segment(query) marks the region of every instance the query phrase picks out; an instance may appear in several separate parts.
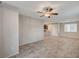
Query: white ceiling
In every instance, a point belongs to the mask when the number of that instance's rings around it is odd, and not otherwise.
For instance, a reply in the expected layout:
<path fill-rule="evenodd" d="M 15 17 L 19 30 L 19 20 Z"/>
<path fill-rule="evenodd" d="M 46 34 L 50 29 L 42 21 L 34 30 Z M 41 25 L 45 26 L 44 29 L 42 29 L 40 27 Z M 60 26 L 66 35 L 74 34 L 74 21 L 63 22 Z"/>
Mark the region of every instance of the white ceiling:
<path fill-rule="evenodd" d="M 12 1 L 14 2 L 10 1 L 5 1 L 2 3 L 6 3 L 10 5 L 14 6 L 18 8 L 20 13 L 26 15 L 26 16 L 30 16 L 38 19 L 46 20 L 49 18 L 45 17 L 40 17 L 40 15 L 35 11 L 40 10 L 41 10 L 41 8 L 45 6 L 49 6 L 53 7 L 55 12 L 58 12 L 59 15 L 55 16 L 54 15 L 51 19 L 55 21 L 59 21 L 57 22 L 62 21 L 67 21 L 65 22 L 70 21 L 75 21 L 79 20 L 79 1 L 74 2 L 76 1 L 73 2 L 73 1 L 68 2 L 70 1 Z"/>

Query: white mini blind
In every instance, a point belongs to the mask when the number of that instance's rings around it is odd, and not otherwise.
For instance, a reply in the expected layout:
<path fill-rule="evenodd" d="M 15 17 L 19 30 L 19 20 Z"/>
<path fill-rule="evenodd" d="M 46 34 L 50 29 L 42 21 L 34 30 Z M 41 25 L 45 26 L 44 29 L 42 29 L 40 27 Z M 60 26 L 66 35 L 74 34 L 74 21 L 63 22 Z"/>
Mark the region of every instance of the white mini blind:
<path fill-rule="evenodd" d="M 77 24 L 65 24 L 64 29 L 65 32 L 77 32 Z"/>

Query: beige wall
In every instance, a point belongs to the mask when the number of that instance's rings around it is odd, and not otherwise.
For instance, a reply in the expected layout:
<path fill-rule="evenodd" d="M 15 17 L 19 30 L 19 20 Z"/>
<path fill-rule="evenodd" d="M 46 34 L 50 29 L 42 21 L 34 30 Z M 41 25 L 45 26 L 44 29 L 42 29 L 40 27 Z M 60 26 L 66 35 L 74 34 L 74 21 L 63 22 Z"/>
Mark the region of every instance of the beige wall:
<path fill-rule="evenodd" d="M 61 36 L 63 36 L 73 38 L 79 38 L 79 21 L 77 22 L 69 22 L 72 23 L 77 23 L 77 32 L 75 33 L 73 32 L 69 33 L 71 32 L 67 33 L 69 32 L 64 32 L 64 23 L 61 23 L 60 26 L 60 32 Z"/>
<path fill-rule="evenodd" d="M 44 34 L 42 21 L 41 23 L 39 19 L 32 18 L 27 16 L 20 15 L 19 19 L 20 19 L 19 25 L 20 25 L 19 29 L 20 29 L 19 33 L 20 31 L 20 38 L 19 36 L 20 40 L 20 46 L 26 44 L 34 42 L 41 40 L 43 40 Z"/>
<path fill-rule="evenodd" d="M 0 51 L 2 51 L 2 53 L 0 53 L 0 54 L 3 54 L 2 57 L 10 57 L 10 56 L 16 55 L 17 53 L 19 53 L 19 40 L 18 37 L 19 35 L 18 35 L 18 28 L 19 26 L 18 26 L 18 12 L 14 8 L 7 5 L 2 5 L 2 8 L 1 9 L 2 9 L 2 11 L 0 10 L 0 12 L 4 12 L 1 15 L 2 16 L 2 19 L 0 19 L 1 20 L 1 23 L 0 24 L 1 24 L 1 27 L 0 30 L 1 30 L 1 33 L 0 33 L 1 34 L 0 36 L 1 36 L 0 38 L 2 39 L 2 42 L 0 43 L 1 46 L 3 46 L 1 47 L 2 48 L 2 50 L 0 49 Z M 1 17 L 0 17 L 1 18 Z M 2 30 L 1 29 L 2 29 Z M 1 38 L 2 37 L 2 38 Z"/>

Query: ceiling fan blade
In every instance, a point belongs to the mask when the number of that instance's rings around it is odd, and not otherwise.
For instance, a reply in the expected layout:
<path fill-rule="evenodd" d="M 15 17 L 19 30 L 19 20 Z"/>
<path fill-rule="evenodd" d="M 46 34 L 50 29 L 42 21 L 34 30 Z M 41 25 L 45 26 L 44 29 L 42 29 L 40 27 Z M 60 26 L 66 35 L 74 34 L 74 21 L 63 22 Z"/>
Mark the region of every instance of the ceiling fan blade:
<path fill-rule="evenodd" d="M 52 15 L 58 15 L 58 13 L 52 13 Z"/>
<path fill-rule="evenodd" d="M 37 13 L 43 13 L 41 11 L 37 11 Z"/>
<path fill-rule="evenodd" d="M 48 9 L 46 6 L 44 9 L 43 7 L 43 11 L 46 11 L 47 13 Z"/>
<path fill-rule="evenodd" d="M 41 17 L 45 16 L 43 15 L 39 16 Z"/>
<path fill-rule="evenodd" d="M 54 9 L 51 8 L 49 8 L 49 12 L 50 12 Z"/>

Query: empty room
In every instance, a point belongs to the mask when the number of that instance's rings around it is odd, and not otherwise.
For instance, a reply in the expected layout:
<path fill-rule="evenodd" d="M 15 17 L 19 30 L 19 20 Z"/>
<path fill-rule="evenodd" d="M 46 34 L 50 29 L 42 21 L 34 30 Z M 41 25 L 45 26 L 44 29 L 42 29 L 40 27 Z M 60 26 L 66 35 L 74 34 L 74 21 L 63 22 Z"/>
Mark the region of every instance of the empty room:
<path fill-rule="evenodd" d="M 79 1 L 0 1 L 0 58 L 79 58 Z"/>

